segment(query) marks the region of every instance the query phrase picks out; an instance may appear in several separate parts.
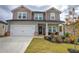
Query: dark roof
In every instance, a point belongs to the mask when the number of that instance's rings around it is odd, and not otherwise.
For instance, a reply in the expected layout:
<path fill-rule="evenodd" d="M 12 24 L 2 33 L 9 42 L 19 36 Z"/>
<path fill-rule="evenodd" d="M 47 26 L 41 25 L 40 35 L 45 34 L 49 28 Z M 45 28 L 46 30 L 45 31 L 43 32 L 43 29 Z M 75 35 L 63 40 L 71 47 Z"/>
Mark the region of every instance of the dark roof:
<path fill-rule="evenodd" d="M 0 21 L 0 23 L 6 24 L 7 26 L 7 23 L 2 21 Z"/>
<path fill-rule="evenodd" d="M 61 12 L 61 11 L 53 7 L 52 7 L 49 5 L 38 6 L 32 5 L 23 5 L 19 6 L 20 7 L 24 7 L 27 8 L 33 12 L 46 12 L 46 11 L 51 9 L 52 8 L 60 12 Z M 13 9 L 12 11 L 17 9 L 18 7 L 17 8 Z"/>

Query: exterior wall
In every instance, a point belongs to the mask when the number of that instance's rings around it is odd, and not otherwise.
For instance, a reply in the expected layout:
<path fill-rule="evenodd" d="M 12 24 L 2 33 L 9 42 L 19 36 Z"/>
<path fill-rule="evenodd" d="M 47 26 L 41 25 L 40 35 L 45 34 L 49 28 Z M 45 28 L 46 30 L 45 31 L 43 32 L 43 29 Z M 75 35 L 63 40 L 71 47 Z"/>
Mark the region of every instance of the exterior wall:
<path fill-rule="evenodd" d="M 30 21 L 32 22 L 28 21 L 13 21 L 8 23 L 11 24 L 9 25 L 8 30 L 10 33 L 10 29 L 11 25 L 31 25 L 35 25 L 35 35 L 38 35 L 38 24 L 46 24 L 46 22 L 36 22 L 32 21 L 34 22 Z M 56 26 L 57 27 L 57 32 L 59 32 L 59 31 L 58 27 L 59 28 L 57 23 L 48 22 L 48 26 Z"/>
<path fill-rule="evenodd" d="M 50 20 L 50 13 L 55 13 L 55 20 L 60 20 L 60 13 L 55 10 L 47 10 L 49 11 L 45 12 L 45 18 L 46 20 Z"/>
<path fill-rule="evenodd" d="M 38 35 L 38 24 L 36 22 L 35 29 L 35 35 Z"/>
<path fill-rule="evenodd" d="M 59 34 L 62 35 L 65 33 L 65 25 L 63 24 L 59 24 L 59 29 L 58 27 L 59 31 Z"/>
<path fill-rule="evenodd" d="M 17 19 L 17 13 L 20 12 L 27 12 L 28 14 L 28 20 L 33 20 L 34 19 L 33 15 L 34 16 L 33 14 L 38 12 L 33 12 L 29 10 L 25 7 L 18 7 L 17 9 L 13 11 L 13 19 Z M 41 12 L 44 14 L 44 20 L 50 20 L 50 13 L 55 13 L 55 20 L 60 20 L 60 15 L 59 11 L 58 11 L 54 9 L 51 9 L 45 12 Z M 39 13 L 40 13 L 40 12 L 39 11 Z"/>
<path fill-rule="evenodd" d="M 33 35 L 39 35 L 38 32 L 38 24 L 45 24 L 46 26 L 46 22 L 40 22 L 28 21 L 13 21 L 8 23 L 10 24 L 8 28 L 9 28 L 8 31 L 9 33 L 10 31 L 11 24 L 12 25 L 35 25 L 35 34 Z M 57 32 L 59 32 L 59 26 L 58 25 L 60 24 L 49 22 L 48 23 L 48 27 L 51 26 L 56 26 L 57 28 Z M 45 32 L 46 32 L 46 31 L 45 30 Z"/>
<path fill-rule="evenodd" d="M 27 12 L 27 19 L 31 20 L 32 18 L 32 12 L 26 8 L 22 7 L 21 7 L 17 8 L 17 9 L 13 11 L 13 19 L 17 19 L 17 13 L 20 12 Z"/>
<path fill-rule="evenodd" d="M 35 22 L 31 22 L 23 21 L 12 21 L 14 22 L 9 22 L 8 31 L 9 33 L 10 31 L 10 29 L 12 25 L 35 25 L 35 32 L 36 30 L 37 32 L 36 28 L 37 29 L 36 25 L 37 26 Z"/>
<path fill-rule="evenodd" d="M 0 36 L 4 36 L 6 31 L 6 25 L 1 23 L 0 24 Z"/>
<path fill-rule="evenodd" d="M 6 33 L 8 30 L 8 25 L 5 25 Z"/>

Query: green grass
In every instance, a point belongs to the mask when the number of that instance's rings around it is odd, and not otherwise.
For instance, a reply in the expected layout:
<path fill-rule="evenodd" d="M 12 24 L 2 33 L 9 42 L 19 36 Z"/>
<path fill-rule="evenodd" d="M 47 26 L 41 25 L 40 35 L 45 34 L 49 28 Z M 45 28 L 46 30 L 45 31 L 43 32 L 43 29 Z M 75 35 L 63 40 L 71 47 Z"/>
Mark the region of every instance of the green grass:
<path fill-rule="evenodd" d="M 69 51 L 66 49 L 73 48 L 73 44 L 61 43 L 56 43 L 50 42 L 41 38 L 34 38 L 31 42 L 29 46 L 27 48 L 25 52 L 26 53 L 67 53 Z M 79 45 L 77 45 L 76 48 L 79 49 Z"/>

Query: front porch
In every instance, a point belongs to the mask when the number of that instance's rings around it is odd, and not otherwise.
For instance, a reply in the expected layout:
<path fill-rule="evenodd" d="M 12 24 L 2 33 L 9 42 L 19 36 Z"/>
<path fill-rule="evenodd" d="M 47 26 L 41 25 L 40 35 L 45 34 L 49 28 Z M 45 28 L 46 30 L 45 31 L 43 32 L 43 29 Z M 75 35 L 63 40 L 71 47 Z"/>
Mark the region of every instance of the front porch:
<path fill-rule="evenodd" d="M 46 23 L 38 23 L 36 26 L 35 32 L 35 36 L 43 36 L 43 35 L 47 36 L 52 33 L 58 32 L 58 33 L 63 35 L 64 31 L 63 33 L 63 26 L 61 27 L 60 28 L 59 24 Z"/>

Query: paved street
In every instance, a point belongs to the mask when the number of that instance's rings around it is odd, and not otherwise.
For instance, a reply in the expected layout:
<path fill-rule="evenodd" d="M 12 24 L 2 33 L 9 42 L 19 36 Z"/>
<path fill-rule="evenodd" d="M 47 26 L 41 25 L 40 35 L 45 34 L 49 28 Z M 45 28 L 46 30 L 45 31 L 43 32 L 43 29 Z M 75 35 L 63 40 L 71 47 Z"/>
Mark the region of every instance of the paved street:
<path fill-rule="evenodd" d="M 0 53 L 23 53 L 31 41 L 32 39 L 32 37 L 1 37 L 0 40 Z"/>

